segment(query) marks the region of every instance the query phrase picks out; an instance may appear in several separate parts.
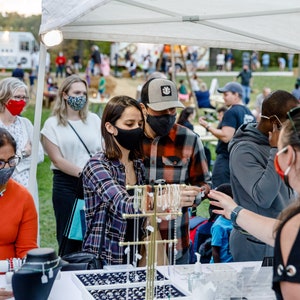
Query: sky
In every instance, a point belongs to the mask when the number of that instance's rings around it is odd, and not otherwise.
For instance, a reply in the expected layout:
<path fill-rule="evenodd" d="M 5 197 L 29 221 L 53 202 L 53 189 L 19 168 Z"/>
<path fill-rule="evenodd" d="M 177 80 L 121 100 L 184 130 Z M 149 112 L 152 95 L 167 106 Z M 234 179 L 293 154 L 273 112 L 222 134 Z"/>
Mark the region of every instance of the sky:
<path fill-rule="evenodd" d="M 42 0 L 0 0 L 0 11 L 1 13 L 8 12 L 16 12 L 19 14 L 28 16 L 31 15 L 41 14 L 41 4 Z"/>

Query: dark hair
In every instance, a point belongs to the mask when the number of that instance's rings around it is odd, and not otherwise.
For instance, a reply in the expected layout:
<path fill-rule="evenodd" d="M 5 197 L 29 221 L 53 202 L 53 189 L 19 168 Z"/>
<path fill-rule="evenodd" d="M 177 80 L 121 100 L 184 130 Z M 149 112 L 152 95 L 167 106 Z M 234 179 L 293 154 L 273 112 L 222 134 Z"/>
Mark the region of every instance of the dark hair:
<path fill-rule="evenodd" d="M 145 105 L 145 107 L 148 107 L 149 101 L 149 99 L 148 90 L 150 82 L 156 79 L 158 79 L 158 77 L 156 78 L 157 77 L 153 78 L 152 78 L 145 83 L 142 88 L 141 93 L 141 103 Z"/>
<path fill-rule="evenodd" d="M 282 130 L 281 136 L 282 146 L 284 147 L 290 145 L 295 149 L 300 150 L 300 108 L 299 111 L 293 116 L 291 121 L 288 117 L 283 125 Z M 300 195 L 298 195 L 298 201 L 295 201 L 285 209 L 281 212 L 278 218 L 280 220 L 279 224 L 275 228 L 274 233 L 281 229 L 287 221 L 300 212 Z M 296 161 L 296 163 L 300 163 Z M 296 158 L 297 160 L 297 155 Z M 300 170 L 300 165 L 299 168 Z"/>
<path fill-rule="evenodd" d="M 186 122 L 190 115 L 194 113 L 195 109 L 192 107 L 187 107 L 183 109 L 180 114 L 178 118 L 178 119 L 177 123 L 182 125 Z"/>
<path fill-rule="evenodd" d="M 3 129 L 5 128 L 0 128 L 0 147 L 4 146 L 8 144 L 12 146 L 14 150 L 15 154 L 16 153 L 17 147 L 16 142 L 14 138 L 8 131 L 9 130 Z"/>
<path fill-rule="evenodd" d="M 121 151 L 112 135 L 106 130 L 105 126 L 106 122 L 108 122 L 115 126 L 116 121 L 121 117 L 125 109 L 132 106 L 137 108 L 140 112 L 143 119 L 143 115 L 142 110 L 138 102 L 134 99 L 130 97 L 126 96 L 116 96 L 111 98 L 106 105 L 102 116 L 101 127 L 102 136 L 104 140 L 105 144 L 105 152 L 106 156 L 110 159 L 117 159 L 121 158 Z M 130 151 L 129 157 L 131 160 L 141 158 L 143 158 L 142 144 L 141 142 L 139 148 L 134 150 Z"/>
<path fill-rule="evenodd" d="M 216 109 L 217 113 L 221 113 L 221 112 L 225 113 L 228 109 L 226 106 L 222 106 Z"/>
<path fill-rule="evenodd" d="M 286 113 L 292 108 L 298 105 L 299 105 L 299 103 L 297 99 L 290 93 L 286 91 L 282 90 L 277 90 L 273 92 L 272 92 L 266 97 L 262 103 L 262 107 L 261 111 L 262 115 L 268 116 L 276 115 L 281 121 L 285 121 L 287 116 Z"/>
<path fill-rule="evenodd" d="M 215 190 L 223 193 L 233 198 L 233 195 L 231 185 L 229 183 L 226 183 L 219 185 Z M 212 220 L 217 219 L 215 218 L 219 216 L 211 211 L 215 210 L 222 209 L 218 207 L 210 204 L 209 207 L 210 220 Z M 211 199 L 210 197 L 210 201 L 211 200 L 217 201 L 215 199 Z"/>

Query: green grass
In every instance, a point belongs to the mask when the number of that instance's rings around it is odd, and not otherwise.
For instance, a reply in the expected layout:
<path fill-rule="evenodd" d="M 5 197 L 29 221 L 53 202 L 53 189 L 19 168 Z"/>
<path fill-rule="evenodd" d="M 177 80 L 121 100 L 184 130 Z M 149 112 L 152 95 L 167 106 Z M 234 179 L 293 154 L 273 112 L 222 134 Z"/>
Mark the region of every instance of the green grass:
<path fill-rule="evenodd" d="M 46 155 L 44 162 L 38 165 L 37 170 L 37 177 L 39 190 L 40 210 L 40 238 L 42 247 L 50 247 L 57 250 L 57 244 L 55 236 L 55 221 L 52 203 L 52 173 L 50 170 L 50 161 Z M 264 86 L 269 86 L 272 90 L 281 89 L 291 91 L 297 78 L 295 77 L 282 77 L 278 76 L 274 77 L 263 76 L 261 77 L 255 77 L 254 80 L 253 92 L 251 96 L 250 108 L 254 106 L 256 95 L 261 91 Z M 213 78 L 218 78 L 219 86 L 222 86 L 233 79 L 230 77 L 225 77 L 221 76 L 219 77 L 202 77 L 202 80 L 206 82 L 208 86 Z M 208 200 L 204 200 L 197 209 L 197 214 L 208 218 Z M 33 123 L 34 117 L 34 105 L 29 105 L 23 115 L 29 118 Z M 42 118 L 42 125 L 47 117 L 51 114 L 49 109 L 43 109 Z"/>
<path fill-rule="evenodd" d="M 50 162 L 49 158 L 45 154 L 44 162 L 37 165 L 37 177 L 39 193 L 39 211 L 40 221 L 39 219 L 40 227 L 40 247 L 49 247 L 53 248 L 57 251 L 58 247 L 56 239 L 56 230 L 55 220 L 52 203 L 52 173 L 50 169 Z M 34 117 L 34 105 L 29 105 L 24 112 L 22 116 L 29 118 L 33 123 Z M 43 126 L 45 120 L 48 118 L 51 112 L 49 109 L 44 108 L 42 114 L 42 119 L 41 121 Z"/>

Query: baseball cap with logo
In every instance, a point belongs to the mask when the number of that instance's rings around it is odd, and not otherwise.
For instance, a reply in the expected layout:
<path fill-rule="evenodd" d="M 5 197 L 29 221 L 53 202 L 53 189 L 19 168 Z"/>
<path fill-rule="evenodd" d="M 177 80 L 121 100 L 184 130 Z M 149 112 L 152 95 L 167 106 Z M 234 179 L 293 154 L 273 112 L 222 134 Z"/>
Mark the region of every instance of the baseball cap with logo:
<path fill-rule="evenodd" d="M 227 83 L 224 87 L 218 89 L 217 91 L 221 93 L 228 92 L 237 93 L 242 96 L 243 94 L 243 89 L 240 83 L 236 82 L 231 82 Z"/>
<path fill-rule="evenodd" d="M 150 80 L 143 86 L 141 94 L 141 101 L 152 109 L 156 111 L 160 111 L 171 108 L 177 107 L 184 108 L 184 105 L 180 102 L 178 98 L 178 94 L 176 86 L 173 82 L 167 79 L 161 78 L 155 78 Z"/>

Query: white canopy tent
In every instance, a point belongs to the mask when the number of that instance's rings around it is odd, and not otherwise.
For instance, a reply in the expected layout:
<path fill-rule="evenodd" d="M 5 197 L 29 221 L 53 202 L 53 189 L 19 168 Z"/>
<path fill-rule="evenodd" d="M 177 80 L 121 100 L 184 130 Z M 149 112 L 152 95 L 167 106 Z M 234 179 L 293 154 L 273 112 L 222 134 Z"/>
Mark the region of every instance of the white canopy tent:
<path fill-rule="evenodd" d="M 213 0 L 84 0 L 80 1 L 74 0 L 42 0 L 42 22 L 40 28 L 41 38 L 47 32 L 57 29 L 61 31 L 65 39 L 82 39 L 121 42 L 135 42 L 184 45 L 207 47 L 255 50 L 274 52 L 300 53 L 300 4 L 299 0 Z M 41 43 L 40 65 L 38 79 L 37 101 L 35 114 L 34 131 L 33 157 L 37 157 L 38 144 L 41 118 L 43 90 L 45 71 L 46 47 Z M 30 178 L 32 187 L 36 174 L 37 162 L 33 158 Z"/>

